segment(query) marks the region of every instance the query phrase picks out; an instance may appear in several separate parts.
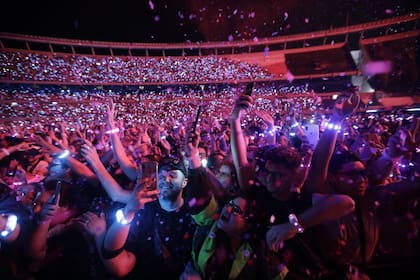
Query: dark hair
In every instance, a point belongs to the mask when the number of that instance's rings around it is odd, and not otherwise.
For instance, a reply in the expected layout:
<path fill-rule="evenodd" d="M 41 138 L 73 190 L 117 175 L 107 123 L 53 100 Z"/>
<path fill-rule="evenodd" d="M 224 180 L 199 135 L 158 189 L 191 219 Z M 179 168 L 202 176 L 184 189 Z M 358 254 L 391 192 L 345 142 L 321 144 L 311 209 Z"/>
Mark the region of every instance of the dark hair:
<path fill-rule="evenodd" d="M 208 160 L 207 167 L 211 169 L 214 169 L 215 167 L 216 161 L 215 157 L 218 155 L 222 156 L 224 160 L 226 157 L 226 153 L 220 150 L 218 150 L 213 152 L 209 155 Z"/>
<path fill-rule="evenodd" d="M 288 147 L 277 145 L 270 145 L 262 147 L 257 153 L 256 158 L 258 160 L 258 164 L 262 167 L 264 167 L 266 161 L 270 161 L 275 164 L 279 164 L 284 166 L 292 170 L 297 169 L 300 165 L 301 161 L 301 157 L 302 157 L 296 149 L 292 147 Z"/>
<path fill-rule="evenodd" d="M 261 195 L 259 195 L 258 190 L 254 188 L 251 188 L 236 196 L 242 198 L 247 201 L 246 206 L 244 210 L 244 215 L 246 219 L 246 223 L 250 226 L 249 230 L 244 233 L 243 238 L 246 239 L 254 239 L 263 236 L 264 234 L 265 225 L 263 223 L 266 212 L 265 204 L 263 199 Z"/>
<path fill-rule="evenodd" d="M 361 162 L 360 158 L 354 153 L 350 151 L 346 150 L 339 151 L 335 151 L 335 152 L 331 158 L 328 168 L 328 172 L 329 172 L 334 174 L 338 172 L 345 163 L 352 162 L 360 161 Z"/>

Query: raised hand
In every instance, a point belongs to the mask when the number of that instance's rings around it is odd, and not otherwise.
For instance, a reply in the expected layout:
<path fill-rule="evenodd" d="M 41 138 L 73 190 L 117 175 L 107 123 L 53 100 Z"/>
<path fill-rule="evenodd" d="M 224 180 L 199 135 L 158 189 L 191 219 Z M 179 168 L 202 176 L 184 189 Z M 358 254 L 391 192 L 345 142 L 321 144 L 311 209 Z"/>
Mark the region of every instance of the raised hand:
<path fill-rule="evenodd" d="M 109 128 L 110 129 L 116 128 L 115 127 L 115 103 L 114 103 L 112 98 L 109 98 L 109 102 L 107 105 L 107 110 L 106 114 L 107 116 L 106 121 Z"/>
<path fill-rule="evenodd" d="M 293 238 L 296 234 L 297 232 L 297 228 L 293 226 L 289 223 L 286 223 L 282 224 L 272 226 L 267 232 L 266 235 L 266 242 L 271 251 L 278 252 L 283 246 L 283 241 Z"/>
<path fill-rule="evenodd" d="M 391 136 L 388 140 L 387 147 L 387 152 L 390 156 L 395 158 L 400 156 L 405 152 L 409 151 L 413 151 L 415 149 L 415 145 L 412 134 L 409 130 L 401 128 L 397 130 L 395 134 Z"/>
<path fill-rule="evenodd" d="M 93 166 L 101 161 L 99 156 L 95 148 L 92 143 L 86 140 L 84 144 L 82 145 L 81 150 L 81 155 L 85 158 L 87 162 Z"/>
<path fill-rule="evenodd" d="M 253 98 L 250 96 L 245 94 L 241 94 L 243 95 L 238 96 L 235 102 L 231 115 L 231 119 L 237 119 L 239 118 L 242 111 L 247 109 L 252 106 Z"/>
<path fill-rule="evenodd" d="M 159 196 L 160 191 L 158 189 L 152 190 L 146 190 L 146 188 L 141 188 L 141 186 L 137 185 L 132 194 L 125 207 L 126 209 L 126 213 L 139 211 L 137 210 L 142 209 L 145 204 L 153 201 L 157 199 Z"/>
<path fill-rule="evenodd" d="M 274 120 L 271 115 L 271 114 L 265 111 L 258 111 L 257 113 L 258 117 L 262 119 L 263 121 L 267 126 L 268 127 L 272 128 L 274 124 Z"/>
<path fill-rule="evenodd" d="M 76 222 L 82 226 L 88 233 L 95 237 L 97 237 L 103 235 L 106 231 L 106 222 L 105 215 L 102 211 L 99 216 L 92 212 L 85 212 L 82 216 L 78 218 Z"/>
<path fill-rule="evenodd" d="M 39 219 L 40 217 L 40 221 L 44 222 L 47 221 L 51 221 L 51 220 L 57 212 L 59 207 L 58 203 L 56 203 L 54 202 L 55 198 L 53 194 L 48 200 L 47 203 L 44 204 L 40 212 Z M 58 197 L 57 202 L 59 199 Z"/>
<path fill-rule="evenodd" d="M 333 115 L 335 118 L 342 119 L 345 117 L 350 115 L 355 112 L 360 102 L 360 95 L 356 93 L 354 93 L 349 96 L 343 95 L 338 97 L 335 103 L 335 105 L 333 111 Z"/>

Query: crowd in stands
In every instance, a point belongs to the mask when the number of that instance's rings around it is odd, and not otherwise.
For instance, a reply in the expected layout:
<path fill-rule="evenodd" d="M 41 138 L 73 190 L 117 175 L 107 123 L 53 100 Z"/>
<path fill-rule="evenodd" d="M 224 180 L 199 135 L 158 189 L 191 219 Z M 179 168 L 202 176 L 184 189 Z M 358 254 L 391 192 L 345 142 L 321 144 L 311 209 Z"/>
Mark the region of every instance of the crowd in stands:
<path fill-rule="evenodd" d="M 88 121 L 103 122 L 102 115 L 105 110 L 107 97 L 112 97 L 117 101 L 120 111 L 125 113 L 120 116 L 127 124 L 139 122 L 146 123 L 155 122 L 160 123 L 165 122 L 170 118 L 184 118 L 190 116 L 196 109 L 199 104 L 204 106 L 203 115 L 223 120 L 227 117 L 229 110 L 227 105 L 232 105 L 235 93 L 240 86 L 219 85 L 189 86 L 181 86 L 146 88 L 141 89 L 113 88 L 108 90 L 103 88 L 46 87 L 36 88 L 29 86 L 22 86 L 12 89 L 7 85 L 0 90 L 2 109 L 1 122 L 8 122 L 17 125 L 27 122 L 50 120 L 54 118 L 58 121 L 62 119 L 70 123 L 76 123 L 81 120 Z M 293 109 L 310 115 L 319 107 L 321 101 L 313 94 L 307 92 L 307 86 L 285 86 L 281 87 L 271 86 L 255 87 L 254 94 L 264 98 L 256 98 L 256 111 L 266 111 L 272 114 L 284 114 L 289 108 L 291 103 L 295 104 Z M 318 112 L 324 110 L 320 107 Z"/>
<path fill-rule="evenodd" d="M 296 91 L 287 99 L 280 99 L 273 88 L 256 86 L 251 96 L 244 94 L 243 86 L 166 87 L 155 91 L 128 93 L 123 90 L 106 91 L 101 88 L 79 90 L 44 87 L 9 90 L 2 86 L 1 95 L 2 120 L 0 136 L 0 172 L 1 186 L 0 209 L 0 274 L 13 279 L 139 279 L 370 279 L 381 279 L 385 276 L 405 277 L 419 271 L 419 172 L 420 122 L 417 114 L 397 110 L 384 113 L 368 114 L 359 112 L 360 98 L 355 92 L 345 92 L 335 102 L 332 108 L 324 108 L 320 99 L 302 89 L 276 89 L 276 91 Z M 157 174 L 146 177 L 146 162 L 156 163 Z M 157 187 L 149 189 L 150 181 Z"/>
<path fill-rule="evenodd" d="M 63 54 L 45 54 L 15 51 L 1 51 L 0 56 L 0 76 L 1 80 L 24 81 L 59 82 L 82 84 L 91 84 L 114 83 L 127 84 L 150 83 L 206 82 L 213 81 L 238 80 L 249 80 L 273 78 L 273 74 L 257 65 L 216 56 L 190 57 L 175 58 L 169 57 L 129 57 L 107 56 L 103 57 Z"/>

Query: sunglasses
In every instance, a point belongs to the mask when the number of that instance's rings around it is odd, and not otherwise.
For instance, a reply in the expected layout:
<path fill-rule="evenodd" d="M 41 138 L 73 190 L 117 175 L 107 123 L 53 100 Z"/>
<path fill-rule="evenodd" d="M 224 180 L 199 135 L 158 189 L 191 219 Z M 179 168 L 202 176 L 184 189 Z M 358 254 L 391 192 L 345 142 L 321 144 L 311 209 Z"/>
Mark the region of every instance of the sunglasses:
<path fill-rule="evenodd" d="M 231 213 L 233 213 L 235 215 L 240 216 L 244 215 L 244 211 L 237 205 L 235 204 L 233 200 L 230 200 L 226 205 L 227 207 L 231 207 L 232 208 Z"/>

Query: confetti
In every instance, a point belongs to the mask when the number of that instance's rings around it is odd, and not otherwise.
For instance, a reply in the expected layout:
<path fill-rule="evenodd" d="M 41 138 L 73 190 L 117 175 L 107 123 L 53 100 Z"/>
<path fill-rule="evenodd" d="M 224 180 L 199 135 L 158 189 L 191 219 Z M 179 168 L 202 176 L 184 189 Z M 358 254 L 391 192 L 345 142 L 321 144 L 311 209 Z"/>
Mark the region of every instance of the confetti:
<path fill-rule="evenodd" d="M 151 10 L 154 10 L 154 3 L 150 0 L 149 1 L 148 3 Z"/>

